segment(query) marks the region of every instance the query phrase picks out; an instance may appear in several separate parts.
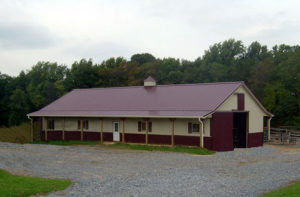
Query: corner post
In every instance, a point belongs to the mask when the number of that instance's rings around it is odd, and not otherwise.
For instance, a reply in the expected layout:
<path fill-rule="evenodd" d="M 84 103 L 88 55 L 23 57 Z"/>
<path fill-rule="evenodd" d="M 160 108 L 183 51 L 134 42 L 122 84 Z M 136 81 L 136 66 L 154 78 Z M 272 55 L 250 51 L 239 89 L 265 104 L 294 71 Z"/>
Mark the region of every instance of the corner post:
<path fill-rule="evenodd" d="M 62 122 L 62 139 L 64 142 L 65 138 L 65 117 L 63 117 Z"/>
<path fill-rule="evenodd" d="M 83 121 L 82 117 L 80 121 L 81 123 L 81 141 L 83 141 Z"/>
<path fill-rule="evenodd" d="M 103 118 L 99 118 L 100 120 L 100 140 L 102 144 L 104 142 L 103 137 Z"/>
<path fill-rule="evenodd" d="M 121 118 L 122 126 L 122 143 L 125 143 L 125 118 Z"/>
<path fill-rule="evenodd" d="M 148 139 L 149 125 L 149 118 L 144 118 L 146 126 L 146 130 L 145 141 L 147 145 L 148 143 Z"/>
<path fill-rule="evenodd" d="M 171 144 L 173 147 L 175 143 L 174 142 L 174 126 L 175 118 L 170 118 L 171 124 Z"/>
<path fill-rule="evenodd" d="M 46 121 L 45 130 L 45 141 L 48 141 L 48 117 L 46 117 Z"/>

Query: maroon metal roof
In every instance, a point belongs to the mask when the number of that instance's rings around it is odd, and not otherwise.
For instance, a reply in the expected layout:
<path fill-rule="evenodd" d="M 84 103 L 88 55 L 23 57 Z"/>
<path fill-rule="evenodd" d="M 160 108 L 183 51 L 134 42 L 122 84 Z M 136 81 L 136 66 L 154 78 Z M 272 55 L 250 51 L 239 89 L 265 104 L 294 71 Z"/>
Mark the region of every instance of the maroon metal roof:
<path fill-rule="evenodd" d="M 192 84 L 170 85 L 160 85 L 152 87 L 137 86 L 129 87 L 105 88 L 79 89 L 75 89 L 47 106 L 38 111 L 28 114 L 28 116 L 97 116 L 142 117 L 153 117 L 157 116 L 176 117 L 197 117 L 206 115 L 212 112 L 230 96 L 244 82 L 227 82 L 225 83 L 214 83 Z"/>

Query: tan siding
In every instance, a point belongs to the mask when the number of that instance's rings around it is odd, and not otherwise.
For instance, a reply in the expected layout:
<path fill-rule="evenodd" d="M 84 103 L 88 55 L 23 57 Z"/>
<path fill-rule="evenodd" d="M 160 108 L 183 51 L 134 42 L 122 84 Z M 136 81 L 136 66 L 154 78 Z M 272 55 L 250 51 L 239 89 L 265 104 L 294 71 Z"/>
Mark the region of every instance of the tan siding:
<path fill-rule="evenodd" d="M 83 130 L 85 131 L 100 132 L 100 120 L 98 118 L 94 118 L 92 119 L 88 119 L 89 121 L 89 129 L 87 130 Z"/>
<path fill-rule="evenodd" d="M 206 119 L 203 121 L 204 125 L 204 136 L 210 136 L 210 119 L 208 119 L 210 118 Z"/>
<path fill-rule="evenodd" d="M 237 95 L 234 94 L 232 95 L 220 106 L 219 107 L 217 110 L 218 111 L 226 111 L 231 110 L 229 111 L 233 110 L 237 110 Z"/>
<path fill-rule="evenodd" d="M 201 134 L 199 133 L 188 133 L 188 124 L 189 122 L 199 124 L 199 123 L 198 119 L 176 119 L 175 124 L 175 135 L 181 135 L 194 136 L 198 136 Z"/>
<path fill-rule="evenodd" d="M 167 118 L 152 118 L 148 120 L 152 123 L 152 131 L 148 134 L 167 135 L 171 135 L 171 121 Z M 175 135 L 194 136 L 199 136 L 199 133 L 188 133 L 188 123 L 190 122 L 195 123 L 199 123 L 198 119 L 176 119 L 174 123 L 174 131 Z M 125 133 L 134 133 L 139 134 L 137 133 L 144 134 L 146 131 L 138 132 L 138 121 L 145 121 L 141 118 L 126 118 L 125 121 Z M 81 131 L 77 127 L 77 122 L 81 118 L 65 118 L 65 131 Z M 89 122 L 89 129 L 83 131 L 92 132 L 100 132 L 100 120 L 97 118 L 86 118 Z M 121 122 L 119 118 L 103 118 L 103 124 L 104 132 L 112 132 L 112 122 L 120 122 L 120 126 L 121 126 Z M 204 122 L 204 136 L 210 136 L 210 120 L 206 119 Z M 55 118 L 55 130 L 62 130 L 62 118 Z M 46 122 L 44 117 L 44 128 L 44 130 L 46 126 Z M 121 127 L 120 131 L 121 133 Z"/>
<path fill-rule="evenodd" d="M 58 118 L 54 118 L 55 124 L 54 122 L 55 126 L 55 130 L 62 130 L 62 119 Z"/>
<path fill-rule="evenodd" d="M 263 132 L 263 117 L 267 115 L 256 102 L 252 97 L 245 89 L 245 88 L 241 86 L 241 87 L 237 89 L 235 93 L 243 93 L 245 96 L 245 111 L 249 111 L 249 133 Z M 236 110 L 237 108 L 237 95 L 233 94 L 228 99 L 228 100 L 223 103 L 217 110 L 218 111 L 229 111 Z"/>
<path fill-rule="evenodd" d="M 119 122 L 121 127 L 121 120 L 116 118 L 104 118 L 103 121 L 103 128 L 104 132 L 112 132 L 113 128 L 113 122 Z M 126 129 L 126 126 L 125 127 Z"/>
<path fill-rule="evenodd" d="M 72 118 L 66 118 L 65 121 L 65 131 L 80 131 L 80 129 L 78 129 L 77 125 L 77 121 L 80 119 Z"/>
<path fill-rule="evenodd" d="M 138 133 L 138 121 L 140 121 L 143 119 L 138 119 L 129 118 L 125 119 L 125 133 Z"/>
<path fill-rule="evenodd" d="M 163 119 L 151 119 L 152 125 L 152 134 L 156 134 L 171 135 L 171 123 L 169 119 L 165 118 Z M 176 125 L 176 120 L 175 123 Z M 176 126 L 175 127 L 176 129 Z M 176 131 L 175 132 L 176 134 Z"/>
<path fill-rule="evenodd" d="M 249 111 L 249 133 L 263 132 L 263 117 L 267 115 L 256 102 L 246 90 L 242 87 L 235 92 L 240 93 L 244 93 L 245 95 L 245 110 L 248 111 Z"/>

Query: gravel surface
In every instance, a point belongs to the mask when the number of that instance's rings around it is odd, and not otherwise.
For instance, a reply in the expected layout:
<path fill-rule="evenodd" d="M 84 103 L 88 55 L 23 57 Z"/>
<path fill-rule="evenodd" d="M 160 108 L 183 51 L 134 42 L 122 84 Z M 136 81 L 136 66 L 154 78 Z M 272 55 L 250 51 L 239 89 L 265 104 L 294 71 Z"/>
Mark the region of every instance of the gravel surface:
<path fill-rule="evenodd" d="M 236 149 L 235 151 L 218 153 L 211 156 L 200 156 L 178 153 L 152 152 L 105 148 L 97 146 L 64 146 L 44 145 L 0 143 L 0 168 L 5 169 L 13 173 L 48 178 L 58 178 L 71 179 L 74 184 L 65 190 L 49 194 L 49 196 L 149 196 L 244 196 L 258 196 L 270 190 L 287 184 L 291 181 L 300 180 L 300 148 L 280 149 L 269 146 L 247 149 Z"/>

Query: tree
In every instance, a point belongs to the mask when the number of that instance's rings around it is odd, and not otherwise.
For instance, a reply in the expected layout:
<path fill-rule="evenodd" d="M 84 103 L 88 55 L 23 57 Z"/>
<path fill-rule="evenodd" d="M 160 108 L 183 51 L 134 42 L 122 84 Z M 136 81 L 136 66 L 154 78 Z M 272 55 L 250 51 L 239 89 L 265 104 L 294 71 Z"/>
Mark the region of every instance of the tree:
<path fill-rule="evenodd" d="M 26 115 L 29 111 L 29 108 L 25 93 L 21 89 L 17 89 L 15 90 L 14 90 L 12 95 L 10 97 L 10 102 L 9 106 L 10 110 L 9 119 L 9 125 L 18 125 L 21 123 L 26 120 L 26 118 L 25 113 Z"/>
<path fill-rule="evenodd" d="M 146 63 L 153 62 L 156 60 L 154 56 L 148 53 L 142 53 L 140 54 L 136 54 L 131 56 L 131 60 L 132 62 L 136 62 L 140 65 L 142 65 Z"/>
<path fill-rule="evenodd" d="M 13 78 L 0 72 L 0 126 L 3 125 L 8 126 L 9 123 L 8 122 L 10 110 L 8 104 L 9 106 L 9 98 L 11 94 L 12 90 L 11 83 L 12 85 Z"/>
<path fill-rule="evenodd" d="M 84 59 L 82 59 L 78 62 L 74 62 L 72 65 L 70 72 L 67 72 L 65 83 L 66 88 L 68 91 L 73 89 L 74 88 L 89 88 L 94 87 L 97 85 L 98 77 L 98 67 L 94 66 L 93 65 L 92 61 L 90 58 L 88 61 Z"/>

